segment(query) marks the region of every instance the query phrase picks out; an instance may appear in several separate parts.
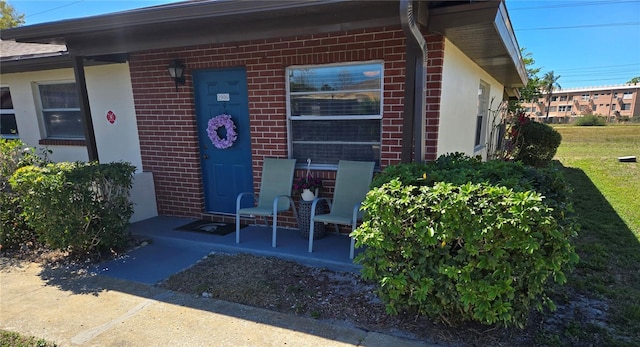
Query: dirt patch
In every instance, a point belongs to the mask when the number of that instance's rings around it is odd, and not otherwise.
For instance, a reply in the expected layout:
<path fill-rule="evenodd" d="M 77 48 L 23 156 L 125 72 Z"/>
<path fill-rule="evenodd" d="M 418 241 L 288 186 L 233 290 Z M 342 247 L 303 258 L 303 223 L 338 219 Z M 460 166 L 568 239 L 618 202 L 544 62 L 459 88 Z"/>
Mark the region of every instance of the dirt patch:
<path fill-rule="evenodd" d="M 217 299 L 323 320 L 336 324 L 341 324 L 398 336 L 423 340 L 429 343 L 483 346 L 521 346 L 534 344 L 528 330 L 508 329 L 469 324 L 454 328 L 434 322 L 426 318 L 405 314 L 391 316 L 386 313 L 384 305 L 375 294 L 375 285 L 362 280 L 358 274 L 332 271 L 326 269 L 309 267 L 290 261 L 274 258 L 261 257 L 243 254 L 237 255 L 215 253 L 190 268 L 167 279 L 160 286 L 167 289 Z"/>

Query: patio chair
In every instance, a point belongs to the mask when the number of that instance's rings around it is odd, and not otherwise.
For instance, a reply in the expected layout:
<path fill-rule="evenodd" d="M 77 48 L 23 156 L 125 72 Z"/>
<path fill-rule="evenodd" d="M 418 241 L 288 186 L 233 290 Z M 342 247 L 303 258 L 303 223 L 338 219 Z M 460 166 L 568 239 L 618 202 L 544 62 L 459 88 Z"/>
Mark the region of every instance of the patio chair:
<path fill-rule="evenodd" d="M 341 160 L 338 165 L 337 173 L 334 191 L 333 202 L 325 198 L 315 198 L 311 207 L 310 227 L 308 252 L 313 252 L 313 247 L 315 222 L 331 223 L 335 225 L 337 231 L 339 232 L 338 225 L 351 225 L 352 231 L 355 230 L 358 221 L 362 219 L 363 214 L 360 210 L 360 206 L 366 195 L 369 189 L 373 174 L 374 166 L 374 162 L 365 162 Z M 316 205 L 322 200 L 326 200 L 329 207 L 329 214 L 316 215 Z M 355 239 L 351 238 L 350 251 L 350 259 L 354 258 Z"/>
<path fill-rule="evenodd" d="M 288 211 L 292 206 L 294 215 L 297 221 L 297 212 L 291 196 L 292 185 L 296 161 L 295 159 L 287 159 L 265 158 L 263 167 L 261 183 L 257 206 L 253 207 L 241 208 L 241 200 L 246 195 L 253 195 L 255 201 L 255 193 L 241 193 L 237 196 L 236 205 L 236 243 L 240 243 L 240 219 L 241 215 L 250 216 L 263 216 L 267 225 L 266 218 L 273 217 L 272 228 L 272 247 L 276 247 L 277 227 L 277 219 L 278 213 Z"/>

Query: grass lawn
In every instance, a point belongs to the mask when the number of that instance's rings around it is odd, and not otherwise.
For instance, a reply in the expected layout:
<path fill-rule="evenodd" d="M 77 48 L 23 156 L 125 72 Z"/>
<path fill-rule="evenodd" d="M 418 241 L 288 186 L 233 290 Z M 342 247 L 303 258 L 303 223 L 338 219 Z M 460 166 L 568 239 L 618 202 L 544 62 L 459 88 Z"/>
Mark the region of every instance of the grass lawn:
<path fill-rule="evenodd" d="M 0 330 L 0 347 L 54 347 L 58 345 L 48 342 L 42 339 L 40 339 L 30 336 L 25 336 L 18 333 Z"/>
<path fill-rule="evenodd" d="M 565 174 L 574 191 L 574 205 L 582 229 L 574 244 L 581 258 L 566 287 L 559 290 L 558 295 L 567 294 L 570 290 L 596 300 L 602 300 L 607 303 L 608 328 L 591 325 L 587 322 L 569 322 L 566 334 L 579 345 L 593 341 L 602 341 L 607 345 L 640 346 L 640 163 L 619 163 L 617 158 L 621 156 L 640 156 L 640 125 L 610 126 L 600 127 L 555 126 L 562 135 L 562 142 L 555 157 L 564 167 Z"/>

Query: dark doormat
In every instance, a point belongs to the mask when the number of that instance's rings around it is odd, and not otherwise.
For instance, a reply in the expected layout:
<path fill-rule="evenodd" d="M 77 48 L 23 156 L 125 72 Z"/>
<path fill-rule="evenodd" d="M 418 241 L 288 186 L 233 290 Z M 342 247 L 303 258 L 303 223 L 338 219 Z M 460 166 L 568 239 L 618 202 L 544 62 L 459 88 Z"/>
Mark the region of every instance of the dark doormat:
<path fill-rule="evenodd" d="M 235 232 L 235 223 L 231 224 L 232 223 L 215 222 L 199 220 L 176 228 L 173 230 L 179 230 L 197 232 L 214 235 L 218 235 L 222 236 L 230 233 Z M 241 229 L 247 226 L 242 224 L 240 226 Z"/>

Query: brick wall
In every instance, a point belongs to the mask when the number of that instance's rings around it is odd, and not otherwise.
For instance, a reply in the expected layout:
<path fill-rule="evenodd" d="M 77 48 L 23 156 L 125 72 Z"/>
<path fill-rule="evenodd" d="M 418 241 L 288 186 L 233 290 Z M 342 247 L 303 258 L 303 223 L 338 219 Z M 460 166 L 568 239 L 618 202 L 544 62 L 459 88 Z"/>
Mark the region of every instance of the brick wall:
<path fill-rule="evenodd" d="M 159 214 L 201 218 L 204 208 L 193 89 L 190 72 L 197 69 L 223 68 L 245 66 L 247 75 L 255 190 L 259 191 L 261 167 L 264 157 L 287 157 L 287 150 L 285 68 L 291 65 L 306 65 L 375 60 L 384 61 L 384 113 L 382 124 L 381 167 L 399 162 L 401 149 L 404 76 L 405 42 L 403 31 L 398 27 L 393 27 L 276 39 L 210 45 L 141 52 L 131 55 L 130 66 L 144 171 L 151 171 L 154 175 Z M 427 122 L 426 159 L 434 159 L 436 154 L 440 95 L 441 89 L 444 38 L 439 35 L 428 35 L 429 54 L 427 86 Z M 187 65 L 186 84 L 176 92 L 174 83 L 168 76 L 166 67 L 172 59 L 180 59 Z M 331 196 L 335 171 L 313 172 L 325 181 L 322 196 Z M 290 215 L 284 218 L 285 223 L 296 225 Z M 302 175 L 304 171 L 299 170 L 296 175 Z"/>

